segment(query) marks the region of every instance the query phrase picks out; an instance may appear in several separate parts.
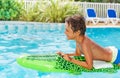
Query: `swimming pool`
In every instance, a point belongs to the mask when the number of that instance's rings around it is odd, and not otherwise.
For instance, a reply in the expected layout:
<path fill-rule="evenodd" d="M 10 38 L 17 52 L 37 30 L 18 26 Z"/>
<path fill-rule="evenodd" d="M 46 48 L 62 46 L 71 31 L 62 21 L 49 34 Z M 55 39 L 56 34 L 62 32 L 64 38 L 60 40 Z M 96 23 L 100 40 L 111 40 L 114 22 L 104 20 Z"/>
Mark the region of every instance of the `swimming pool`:
<path fill-rule="evenodd" d="M 93 73 L 83 72 L 83 73 L 79 75 L 75 75 L 67 73 L 46 73 L 40 72 L 22 67 L 16 63 L 16 58 L 23 54 L 49 54 L 54 53 L 60 50 L 66 53 L 69 52 L 74 52 L 75 48 L 75 44 L 74 41 L 68 41 L 64 33 L 64 24 L 47 24 L 39 23 L 15 22 L 3 22 L 1 23 L 0 24 L 0 77 L 5 78 L 89 78 L 87 77 L 94 78 L 101 78 L 105 77 L 110 78 L 119 78 L 120 70 L 118 72 L 114 73 L 99 73 L 95 72 Z M 92 28 L 87 28 L 87 32 L 86 35 L 90 37 L 92 39 L 97 43 L 104 47 L 109 46 L 115 46 L 118 48 L 120 48 L 120 28 L 118 27 L 100 27 L 102 28 L 94 27 L 90 27 Z"/>

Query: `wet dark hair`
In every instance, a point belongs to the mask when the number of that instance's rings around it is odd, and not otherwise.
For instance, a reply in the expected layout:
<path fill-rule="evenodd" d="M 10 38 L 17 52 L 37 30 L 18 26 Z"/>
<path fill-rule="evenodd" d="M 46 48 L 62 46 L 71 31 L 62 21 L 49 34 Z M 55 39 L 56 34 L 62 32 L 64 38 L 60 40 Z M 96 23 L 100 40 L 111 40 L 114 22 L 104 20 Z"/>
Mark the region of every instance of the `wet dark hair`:
<path fill-rule="evenodd" d="M 80 30 L 80 35 L 85 35 L 86 27 L 85 20 L 83 16 L 77 15 L 72 15 L 74 16 L 67 17 L 65 20 L 66 23 L 67 21 L 69 27 L 71 24 L 71 30 L 72 28 L 73 32 L 75 32 L 79 30 Z"/>

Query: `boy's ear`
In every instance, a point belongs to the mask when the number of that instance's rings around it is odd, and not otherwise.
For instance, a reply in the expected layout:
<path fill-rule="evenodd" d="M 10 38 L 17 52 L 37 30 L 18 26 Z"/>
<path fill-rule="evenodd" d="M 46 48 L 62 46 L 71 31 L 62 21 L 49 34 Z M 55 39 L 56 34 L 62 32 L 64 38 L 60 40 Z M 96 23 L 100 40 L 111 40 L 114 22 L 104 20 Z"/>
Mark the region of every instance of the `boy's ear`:
<path fill-rule="evenodd" d="M 82 32 L 79 30 L 75 33 L 80 34 Z"/>

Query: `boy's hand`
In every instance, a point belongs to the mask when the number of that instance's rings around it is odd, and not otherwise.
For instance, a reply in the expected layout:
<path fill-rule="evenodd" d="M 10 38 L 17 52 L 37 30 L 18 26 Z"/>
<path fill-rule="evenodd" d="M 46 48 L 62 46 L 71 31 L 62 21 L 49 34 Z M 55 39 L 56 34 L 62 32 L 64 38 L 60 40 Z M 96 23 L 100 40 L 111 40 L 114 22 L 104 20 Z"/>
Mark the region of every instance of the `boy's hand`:
<path fill-rule="evenodd" d="M 57 54 L 63 57 L 65 54 L 62 52 L 57 52 Z"/>
<path fill-rule="evenodd" d="M 72 60 L 71 56 L 70 58 L 66 53 L 63 57 L 65 60 L 70 61 Z"/>
<path fill-rule="evenodd" d="M 70 55 L 66 54 L 62 53 L 64 52 L 58 52 L 56 53 L 65 59 L 65 60 L 70 61 L 72 60 L 72 58 L 68 56 Z"/>

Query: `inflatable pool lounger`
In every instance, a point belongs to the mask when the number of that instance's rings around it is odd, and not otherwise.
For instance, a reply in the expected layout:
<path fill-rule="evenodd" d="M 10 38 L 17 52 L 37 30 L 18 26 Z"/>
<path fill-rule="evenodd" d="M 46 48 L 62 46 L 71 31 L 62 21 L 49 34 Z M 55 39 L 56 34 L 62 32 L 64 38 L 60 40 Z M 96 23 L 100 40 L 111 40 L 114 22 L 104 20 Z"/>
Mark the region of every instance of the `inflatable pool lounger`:
<path fill-rule="evenodd" d="M 43 72 L 65 72 L 74 73 L 89 72 L 105 72 L 112 73 L 117 72 L 118 69 L 120 69 L 120 66 L 113 64 L 113 68 L 106 68 L 96 69 L 94 68 L 90 70 L 87 69 L 72 63 L 65 60 L 60 56 L 58 55 L 23 55 L 18 58 L 17 59 L 18 64 L 19 64 L 24 67 L 29 68 Z M 85 61 L 85 58 L 82 56 L 74 56 L 74 58 L 81 61 Z"/>

